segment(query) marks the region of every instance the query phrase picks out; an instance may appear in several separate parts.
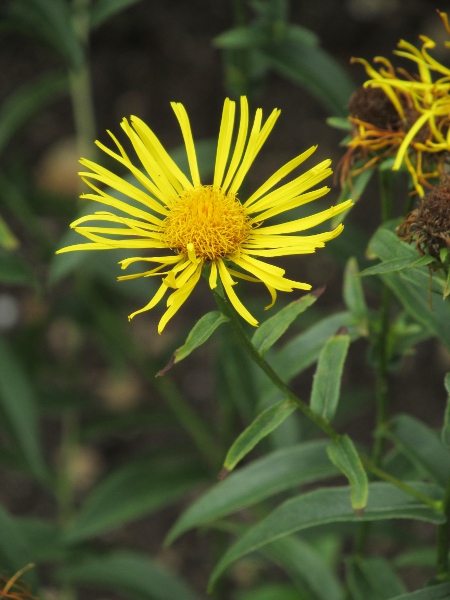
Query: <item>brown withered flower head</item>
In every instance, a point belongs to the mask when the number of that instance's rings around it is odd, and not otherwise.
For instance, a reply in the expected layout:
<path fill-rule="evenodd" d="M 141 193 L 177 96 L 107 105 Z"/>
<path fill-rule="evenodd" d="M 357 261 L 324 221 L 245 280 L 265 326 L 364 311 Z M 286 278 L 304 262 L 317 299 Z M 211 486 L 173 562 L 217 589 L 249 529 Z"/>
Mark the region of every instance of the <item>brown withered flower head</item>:
<path fill-rule="evenodd" d="M 347 143 L 348 150 L 341 162 L 341 185 L 366 169 L 375 166 L 390 156 L 394 157 L 392 170 L 396 171 L 404 165 L 409 173 L 416 193 L 422 198 L 425 193 L 424 187 L 431 188 L 436 180 L 443 175 L 450 157 L 450 70 L 431 56 L 429 52 L 437 43 L 425 36 L 420 36 L 422 44 L 420 49 L 403 40 L 399 42 L 395 54 L 412 62 L 415 72 L 409 72 L 405 69 L 394 67 L 389 60 L 383 57 L 375 57 L 374 62 L 382 66 L 377 70 L 364 59 L 356 58 L 351 61 L 363 64 L 369 78 L 352 97 L 349 104 L 349 120 L 352 125 L 351 139 Z M 449 34 L 450 30 L 447 14 L 439 12 L 445 28 Z M 363 163 L 355 168 L 355 163 L 362 159 Z M 450 43 L 446 41 L 445 46 L 450 48 Z"/>
<path fill-rule="evenodd" d="M 442 177 L 440 184 L 434 188 L 421 199 L 419 206 L 409 214 L 405 221 L 397 228 L 398 235 L 404 240 L 409 243 L 414 243 L 417 249 L 421 255 L 431 255 L 439 261 L 441 261 L 441 251 L 444 247 L 450 249 L 450 176 Z"/>

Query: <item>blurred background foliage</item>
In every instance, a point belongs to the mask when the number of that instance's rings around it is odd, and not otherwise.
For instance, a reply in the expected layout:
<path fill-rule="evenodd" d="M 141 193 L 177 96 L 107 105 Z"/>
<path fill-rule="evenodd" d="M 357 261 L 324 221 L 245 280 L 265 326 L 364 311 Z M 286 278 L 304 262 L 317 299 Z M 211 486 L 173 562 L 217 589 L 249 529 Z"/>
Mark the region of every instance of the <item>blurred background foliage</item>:
<path fill-rule="evenodd" d="M 118 132 L 121 118 L 135 113 L 151 126 L 180 165 L 186 161 L 169 101 L 183 102 L 190 115 L 204 177 L 210 175 L 223 96 L 247 94 L 253 107 L 282 108 L 282 116 L 250 175 L 249 188 L 303 149 L 318 143 L 317 159 L 332 158 L 335 169 L 341 157 L 340 132 L 326 125 L 326 117 L 346 117 L 349 94 L 365 79 L 361 69 L 349 66 L 350 56 L 388 55 L 400 37 L 414 42 L 420 32 L 436 37 L 440 26 L 428 1 L 339 0 L 168 1 L 129 0 L 9 0 L 1 6 L 0 21 L 0 563 L 2 576 L 10 576 L 30 561 L 38 565 L 23 576 L 41 598 L 138 598 L 151 600 L 204 598 L 209 573 L 225 548 L 229 533 L 226 527 L 206 536 L 191 531 L 167 548 L 162 540 L 182 510 L 216 479 L 229 445 L 270 399 L 270 389 L 261 400 L 261 377 L 225 328 L 163 378 L 154 378 L 200 316 L 214 307 L 211 295 L 201 288 L 160 337 L 156 332 L 156 316 L 148 312 L 128 324 L 127 313 L 152 295 L 151 283 L 145 279 L 119 283 L 116 252 L 53 255 L 72 238 L 67 226 L 85 207 L 79 204 L 78 156 L 95 156 L 94 138 L 107 143 L 106 129 Z M 325 341 L 344 323 L 355 340 L 366 334 L 350 315 L 351 291 L 340 290 L 343 268 L 350 256 L 360 256 L 360 268 L 367 266 L 364 252 L 380 218 L 370 184 L 363 201 L 356 206 L 343 234 L 317 256 L 284 260 L 291 276 L 327 288 L 319 301 L 295 322 L 289 340 L 270 359 L 303 398 L 310 394 L 312 367 Z M 324 565 L 334 566 L 343 543 L 353 533 L 352 525 L 333 526 L 262 555 L 240 560 L 212 597 L 236 600 L 323 600 L 339 584 L 333 579 L 317 589 Z M 397 411 L 406 410 L 434 427 L 439 425 L 445 394 L 442 382 L 449 365 L 447 332 L 443 344 L 429 340 L 431 332 L 399 314 L 392 345 L 399 369 L 394 389 Z M 365 361 L 366 345 L 357 340 L 350 350 L 337 418 L 360 443 L 369 443 L 373 410 L 372 374 Z M 421 586 L 431 572 L 428 528 L 376 525 L 374 543 L 392 552 L 405 542 L 424 551 L 397 559 L 410 587 Z M 295 416 L 263 443 L 262 449 L 286 451 L 293 444 L 316 437 L 314 426 Z M 350 582 L 356 595 L 377 571 L 385 574 L 390 595 L 403 590 L 386 565 L 375 560 L 349 565 Z M 249 290 L 248 304 L 260 316 L 264 300 Z M 369 308 L 378 283 L 367 279 Z M 336 185 L 327 203 L 335 203 L 340 193 Z M 412 468 L 393 455 L 397 468 Z M 431 374 L 424 380 L 417 365 Z"/>

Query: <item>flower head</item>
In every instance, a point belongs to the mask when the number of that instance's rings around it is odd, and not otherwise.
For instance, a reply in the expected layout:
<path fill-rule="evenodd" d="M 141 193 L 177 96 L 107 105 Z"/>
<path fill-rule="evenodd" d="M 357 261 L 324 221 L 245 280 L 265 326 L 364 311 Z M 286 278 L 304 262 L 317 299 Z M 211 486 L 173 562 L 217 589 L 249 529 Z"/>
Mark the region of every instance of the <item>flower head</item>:
<path fill-rule="evenodd" d="M 357 90 L 350 103 L 350 120 L 354 127 L 353 135 L 348 144 L 349 150 L 344 160 L 343 175 L 347 177 L 355 158 L 367 159 L 362 169 L 366 168 L 389 156 L 395 156 L 393 170 L 398 170 L 404 163 L 411 176 L 415 190 L 420 196 L 424 196 L 424 186 L 431 187 L 429 180 L 438 178 L 442 173 L 450 152 L 450 70 L 431 56 L 429 50 L 435 48 L 436 42 L 425 36 L 420 36 L 422 43 L 421 50 L 401 39 L 395 54 L 412 62 L 419 72 L 412 74 L 401 68 L 394 68 L 390 61 L 383 57 L 375 57 L 374 62 L 381 64 L 379 71 L 362 58 L 352 59 L 364 66 L 369 77 L 361 90 Z M 449 25 L 446 13 L 439 13 L 447 32 L 450 33 Z"/>
<path fill-rule="evenodd" d="M 94 200 L 112 208 L 118 212 L 102 211 L 76 219 L 70 226 L 90 241 L 66 247 L 57 252 L 119 248 L 163 251 L 162 255 L 134 257 L 120 261 L 123 270 L 136 261 L 157 265 L 151 269 L 138 274 L 122 276 L 121 280 L 139 277 L 161 276 L 162 282 L 156 293 L 146 306 L 131 314 L 130 318 L 157 305 L 169 290 L 173 290 L 167 300 L 167 308 L 158 325 L 159 333 L 189 296 L 200 278 L 204 267 L 209 266 L 209 285 L 213 290 L 220 280 L 227 296 L 238 313 L 255 327 L 258 323 L 235 294 L 234 287 L 238 279 L 264 283 L 270 293 L 273 307 L 277 291 L 291 292 L 295 289 L 309 290 L 310 285 L 285 278 L 283 269 L 260 259 L 278 256 L 311 253 L 338 235 L 343 229 L 342 224 L 330 231 L 313 235 L 292 235 L 314 227 L 348 208 L 352 201 L 345 202 L 310 216 L 278 224 L 266 225 L 267 220 L 324 196 L 330 189 L 326 187 L 311 189 L 331 174 L 330 160 L 325 160 L 289 182 L 276 187 L 278 183 L 315 152 L 312 147 L 290 161 L 278 170 L 244 202 L 238 195 L 245 177 L 278 118 L 280 111 L 274 110 L 263 125 L 262 110 L 258 108 L 251 126 L 246 98 L 241 96 L 239 124 L 235 140 L 232 144 L 236 108 L 235 102 L 225 99 L 219 134 L 213 181 L 211 185 L 201 184 L 193 138 L 187 113 L 180 103 L 172 103 L 184 140 L 189 165 L 190 177 L 183 173 L 171 158 L 151 129 L 137 117 L 122 120 L 122 128 L 131 142 L 141 165 L 135 166 L 117 139 L 108 131 L 117 148 L 118 153 L 96 142 L 101 149 L 128 169 L 139 183 L 141 188 L 88 159 L 81 159 L 81 164 L 89 169 L 79 174 L 95 193 L 82 194 L 82 198 Z M 130 198 L 130 203 L 120 200 L 94 185 L 98 181 Z"/>

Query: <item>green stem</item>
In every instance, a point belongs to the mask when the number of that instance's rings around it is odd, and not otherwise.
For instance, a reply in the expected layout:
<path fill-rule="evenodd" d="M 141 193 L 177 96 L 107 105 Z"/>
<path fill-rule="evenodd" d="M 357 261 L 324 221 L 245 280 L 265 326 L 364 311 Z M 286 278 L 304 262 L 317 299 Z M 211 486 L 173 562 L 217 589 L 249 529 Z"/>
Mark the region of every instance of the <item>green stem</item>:
<path fill-rule="evenodd" d="M 391 292 L 383 283 L 380 313 L 380 330 L 376 346 L 377 355 L 376 360 L 376 434 L 373 457 L 375 465 L 380 466 L 382 461 L 385 445 L 385 436 L 381 433 L 388 419 L 388 361 L 389 363 L 388 349 L 390 322 L 390 317 L 389 313 L 391 298 Z"/>
<path fill-rule="evenodd" d="M 89 32 L 89 10 L 90 0 L 74 0 L 73 5 L 73 10 L 74 16 L 73 23 L 73 27 L 85 50 L 85 57 L 81 65 L 73 66 L 69 69 L 69 85 L 72 102 L 74 121 L 78 147 L 78 151 L 81 156 L 88 157 L 92 156 L 95 149 L 93 145 L 95 138 L 95 119 L 93 105 L 90 74 L 89 65 L 86 57 L 87 51 Z"/>
<path fill-rule="evenodd" d="M 380 467 L 385 447 L 385 437 L 381 433 L 386 424 L 388 417 L 388 381 L 389 351 L 390 315 L 391 293 L 388 287 L 383 283 L 381 299 L 381 305 L 379 313 L 379 324 L 380 328 L 375 342 L 376 366 L 376 426 L 375 430 L 377 434 L 375 441 L 373 455 L 373 461 L 376 467 Z M 393 173 L 390 171 L 379 171 L 379 183 L 381 207 L 381 213 L 382 223 L 389 221 L 392 217 L 393 193 Z"/>
<path fill-rule="evenodd" d="M 436 512 L 443 512 L 443 502 L 440 500 L 436 500 L 418 491 L 403 481 L 396 478 L 380 468 L 371 460 L 367 457 L 360 455 L 361 460 L 365 468 L 379 479 L 387 482 L 427 505 Z"/>
<path fill-rule="evenodd" d="M 379 315 L 379 330 L 372 342 L 375 356 L 375 365 L 376 424 L 375 429 L 376 434 L 373 452 L 373 468 L 378 471 L 384 454 L 386 440 L 382 432 L 388 418 L 388 375 L 389 353 L 388 345 L 389 341 L 391 292 L 382 282 L 381 304 Z M 378 171 L 381 207 L 381 221 L 385 223 L 392 218 L 393 190 L 393 175 L 391 171 Z M 363 555 L 371 526 L 370 522 L 363 522 L 359 526 L 355 542 L 355 555 Z M 372 474 L 377 475 L 372 468 Z"/>
<path fill-rule="evenodd" d="M 215 290 L 214 295 L 220 310 L 230 318 L 230 324 L 236 336 L 251 358 L 263 371 L 275 385 L 282 392 L 313 422 L 329 436 L 333 441 L 338 441 L 340 436 L 330 425 L 327 421 L 317 414 L 305 403 L 292 392 L 255 348 L 245 332 L 239 317 L 233 308 L 229 305 L 228 301 Z"/>
<path fill-rule="evenodd" d="M 263 371 L 280 391 L 291 401 L 328 436 L 334 441 L 339 441 L 341 436 L 333 428 L 327 421 L 310 409 L 310 407 L 299 398 L 290 389 L 280 378 L 255 348 L 246 333 L 243 327 L 239 316 L 234 309 L 229 303 L 227 299 L 214 289 L 214 295 L 218 306 L 222 313 L 229 317 L 231 326 L 237 338 L 252 359 Z M 429 506 L 434 510 L 442 512 L 442 502 L 433 499 L 419 492 L 402 481 L 385 472 L 372 462 L 371 460 L 360 455 L 360 458 L 367 470 L 371 472 L 379 478 L 390 483 L 399 489 Z"/>
<path fill-rule="evenodd" d="M 449 581 L 450 579 L 449 550 L 450 552 L 450 480 L 443 500 L 443 509 L 447 517 L 446 522 L 437 526 L 437 562 L 436 566 L 437 574 L 437 579 L 440 580 Z"/>

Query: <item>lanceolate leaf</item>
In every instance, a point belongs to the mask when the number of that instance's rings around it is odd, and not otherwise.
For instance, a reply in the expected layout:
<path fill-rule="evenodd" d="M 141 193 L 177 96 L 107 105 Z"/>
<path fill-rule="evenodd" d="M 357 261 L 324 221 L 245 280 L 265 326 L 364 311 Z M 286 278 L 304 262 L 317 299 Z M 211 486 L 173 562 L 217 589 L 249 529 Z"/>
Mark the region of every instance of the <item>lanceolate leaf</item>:
<path fill-rule="evenodd" d="M 354 328 L 354 319 L 350 312 L 341 312 L 325 318 L 316 323 L 300 334 L 296 336 L 282 347 L 278 352 L 274 352 L 269 361 L 274 369 L 283 380 L 288 381 L 306 369 L 317 361 L 321 350 L 328 339 L 338 331 L 341 327 L 345 327 L 348 331 L 352 340 L 357 339 L 361 333 Z"/>
<path fill-rule="evenodd" d="M 180 497 L 195 486 L 205 480 L 205 476 L 201 468 L 194 463 L 182 460 L 157 462 L 152 458 L 128 464 L 116 471 L 96 486 L 88 497 L 64 536 L 66 542 L 72 543 L 87 539 L 120 526 L 167 505 Z"/>
<path fill-rule="evenodd" d="M 44 105 L 54 101 L 67 90 L 67 79 L 60 75 L 52 75 L 50 76 L 45 76 L 21 88 L 10 97 L 4 103 L 0 108 L 0 154 L 4 149 L 9 142 L 31 118 L 41 110 Z"/>
<path fill-rule="evenodd" d="M 299 485 L 310 483 L 324 478 L 336 476 L 339 472 L 330 462 L 326 451 L 329 441 L 318 440 L 304 443 L 273 452 L 229 474 L 225 479 L 214 486 L 189 507 L 175 524 L 169 533 L 166 542 L 171 543 L 184 532 L 198 526 L 207 524 L 242 509 L 255 504 L 275 494 Z"/>
<path fill-rule="evenodd" d="M 437 433 L 420 421 L 408 415 L 398 415 L 391 422 L 381 433 L 389 437 L 422 472 L 444 487 L 446 487 L 450 477 L 450 449 L 443 444 Z"/>
<path fill-rule="evenodd" d="M 440 338 L 445 345 L 450 349 L 450 304 L 442 300 L 442 292 L 445 284 L 443 280 L 439 294 L 429 293 L 430 278 L 427 268 L 415 266 L 396 273 L 386 273 L 379 275 L 393 292 L 409 314 L 421 324 Z M 402 242 L 393 231 L 388 230 L 389 224 L 377 230 L 369 245 L 369 250 L 372 255 L 386 261 L 396 258 L 409 257 L 417 254 L 414 248 Z M 433 290 L 440 281 L 438 277 L 434 276 L 431 285 Z M 431 297 L 432 308 L 429 306 Z"/>
<path fill-rule="evenodd" d="M 332 56 L 328 54 L 318 46 L 300 42 L 292 37 L 280 43 L 272 45 L 268 48 L 261 51 L 268 65 L 280 74 L 308 89 L 326 108 L 334 116 L 346 116 L 348 99 L 354 90 L 354 84 Z"/>
<path fill-rule="evenodd" d="M 341 435 L 338 441 L 334 441 L 328 446 L 327 450 L 329 457 L 333 464 L 342 471 L 349 481 L 351 488 L 351 492 L 350 497 L 352 506 L 360 515 L 367 504 L 368 496 L 368 482 L 367 475 L 357 452 L 351 439 L 346 435 Z"/>
<path fill-rule="evenodd" d="M 307 543 L 296 536 L 289 536 L 275 541 L 264 548 L 263 553 L 270 558 L 289 574 L 290 578 L 295 582 L 300 580 L 300 583 L 305 583 L 309 591 L 310 589 L 317 600 L 340 600 L 344 597 L 342 588 L 339 582 L 326 563 L 321 555 L 312 545 Z"/>
<path fill-rule="evenodd" d="M 0 505 L 0 568 L 2 569 L 1 576 L 12 576 L 28 564 L 36 560 L 26 540 L 21 534 L 22 533 L 15 518 L 13 517 Z M 29 569 L 22 577 L 26 580 L 36 589 L 37 585 L 36 573 L 34 569 Z"/>
<path fill-rule="evenodd" d="M 92 27 L 97 27 L 121 11 L 138 2 L 140 0 L 97 0 L 92 7 L 90 15 L 90 22 Z"/>
<path fill-rule="evenodd" d="M 224 462 L 224 469 L 228 472 L 233 470 L 240 460 L 254 448 L 259 441 L 260 441 L 280 425 L 296 408 L 295 404 L 288 400 L 282 400 L 260 413 L 250 426 L 248 426 L 236 440 L 230 448 Z"/>
<path fill-rule="evenodd" d="M 195 325 L 188 335 L 185 344 L 177 349 L 174 353 L 167 366 L 156 374 L 159 376 L 165 375 L 173 365 L 179 362 L 185 358 L 201 345 L 206 342 L 219 325 L 229 320 L 228 318 L 218 311 L 214 311 L 204 315 Z"/>
<path fill-rule="evenodd" d="M 447 600 L 450 596 L 450 583 L 444 583 L 439 585 L 435 585 L 418 591 L 400 595 L 390 599 L 391 600 Z"/>
<path fill-rule="evenodd" d="M 359 277 L 358 265 L 355 258 L 350 258 L 347 263 L 344 274 L 343 297 L 346 305 L 348 309 L 356 319 L 361 330 L 362 334 L 367 334 L 368 328 L 368 309 L 366 304 L 361 280 Z"/>
<path fill-rule="evenodd" d="M 350 342 L 350 336 L 342 333 L 334 336 L 327 341 L 321 351 L 314 377 L 311 398 L 311 409 L 331 423 L 337 408 L 340 394 L 341 381 L 344 365 Z"/>
<path fill-rule="evenodd" d="M 275 342 L 283 335 L 290 325 L 296 318 L 300 314 L 313 304 L 325 289 L 321 288 L 314 292 L 306 295 L 291 303 L 287 306 L 283 308 L 276 314 L 272 317 L 266 320 L 255 332 L 252 339 L 252 343 L 261 355 L 265 355 Z"/>
<path fill-rule="evenodd" d="M 14 250 L 19 246 L 19 242 L 12 232 L 9 227 L 6 223 L 0 214 L 0 245 L 3 249 L 8 250 Z M 5 255 L 2 251 L 1 257 Z"/>
<path fill-rule="evenodd" d="M 8 253 L 0 251 L 0 282 L 5 284 L 14 285 L 32 285 L 35 281 L 35 276 L 28 267 L 18 255 L 12 253 Z"/>
<path fill-rule="evenodd" d="M 338 201 L 339 202 L 351 199 L 355 202 L 359 200 L 375 171 L 375 169 L 367 168 L 357 175 L 351 178 L 351 182 L 346 181 Z M 331 224 L 331 228 L 334 228 L 342 222 L 343 222 L 346 216 L 351 209 L 351 208 L 333 217 Z M 362 164 L 355 163 L 355 168 L 359 168 Z"/>
<path fill-rule="evenodd" d="M 418 256 L 406 256 L 404 257 L 395 258 L 380 263 L 366 269 L 360 273 L 360 276 L 376 275 L 401 271 L 408 268 L 425 265 L 429 264 L 435 260 L 432 256 L 416 257 Z"/>
<path fill-rule="evenodd" d="M 16 446 L 20 451 L 28 467 L 35 477 L 43 481 L 47 481 L 48 473 L 46 468 L 40 443 L 38 425 L 38 417 L 36 409 L 36 402 L 31 385 L 19 361 L 5 340 L 0 335 L 0 400 L 2 411 L 6 417 L 8 426 L 8 431 Z"/>
<path fill-rule="evenodd" d="M 349 562 L 347 580 L 354 600 L 387 600 L 399 595 L 406 591 L 405 587 L 392 568 L 389 562 L 382 558 L 378 557 L 364 559 L 356 558 Z"/>
<path fill-rule="evenodd" d="M 105 555 L 97 555 L 89 556 L 64 568 L 60 569 L 59 575 L 62 580 L 106 589 L 114 593 L 119 592 L 126 598 L 132 600 L 199 600 L 198 596 L 173 574 L 169 572 L 150 558 L 137 553 L 125 551 L 116 551 Z"/>
<path fill-rule="evenodd" d="M 319 525 L 338 522 L 356 522 L 402 518 L 429 521 L 437 524 L 445 522 L 445 516 L 441 513 L 436 512 L 409 495 L 384 482 L 377 482 L 369 484 L 369 500 L 363 515 L 357 516 L 349 501 L 351 489 L 347 487 L 325 488 L 301 495 L 286 501 L 280 505 L 265 518 L 247 531 L 224 555 L 213 573 L 210 581 L 211 587 L 221 574 L 235 561 L 275 540 L 298 531 Z M 434 498 L 440 498 L 443 494 L 436 486 L 419 483 L 410 483 L 412 487 Z"/>

